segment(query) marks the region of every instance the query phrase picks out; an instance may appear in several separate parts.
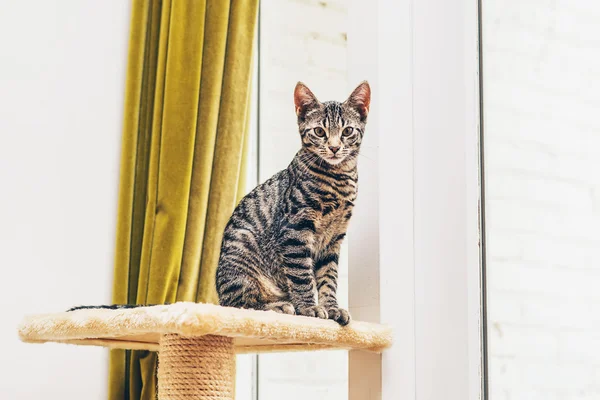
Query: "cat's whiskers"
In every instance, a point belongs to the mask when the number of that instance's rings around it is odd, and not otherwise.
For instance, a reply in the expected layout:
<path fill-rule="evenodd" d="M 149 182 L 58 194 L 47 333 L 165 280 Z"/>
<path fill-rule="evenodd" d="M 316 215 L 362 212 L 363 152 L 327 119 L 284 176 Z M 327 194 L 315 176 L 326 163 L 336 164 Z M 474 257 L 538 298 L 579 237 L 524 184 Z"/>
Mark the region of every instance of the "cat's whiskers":
<path fill-rule="evenodd" d="M 357 155 L 361 156 L 369 160 L 370 161 L 374 161 L 374 160 L 361 153 L 357 153 Z"/>
<path fill-rule="evenodd" d="M 319 157 L 311 153 L 307 153 L 301 155 L 298 160 L 298 167 L 293 166 L 293 170 L 294 170 L 301 175 L 305 175 L 308 171 L 314 160 L 315 159 Z"/>

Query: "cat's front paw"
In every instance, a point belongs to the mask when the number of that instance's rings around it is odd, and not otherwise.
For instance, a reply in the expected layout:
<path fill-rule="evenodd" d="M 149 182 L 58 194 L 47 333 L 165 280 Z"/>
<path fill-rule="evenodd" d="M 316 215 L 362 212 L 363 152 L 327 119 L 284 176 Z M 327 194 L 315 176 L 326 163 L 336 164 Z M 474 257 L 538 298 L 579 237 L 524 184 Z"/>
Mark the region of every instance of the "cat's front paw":
<path fill-rule="evenodd" d="M 303 307 L 298 307 L 296 311 L 298 315 L 321 318 L 322 319 L 327 319 L 328 317 L 327 311 L 324 307 L 317 305 L 313 306 Z"/>
<path fill-rule="evenodd" d="M 327 309 L 328 314 L 328 318 L 333 320 L 343 326 L 344 326 L 348 325 L 351 319 L 350 315 L 347 310 L 341 308 L 335 307 Z"/>
<path fill-rule="evenodd" d="M 291 315 L 295 314 L 295 310 L 293 305 L 291 303 L 282 301 L 280 302 L 276 302 L 270 303 L 265 305 L 265 310 L 269 311 L 269 310 L 284 314 L 291 314 Z"/>

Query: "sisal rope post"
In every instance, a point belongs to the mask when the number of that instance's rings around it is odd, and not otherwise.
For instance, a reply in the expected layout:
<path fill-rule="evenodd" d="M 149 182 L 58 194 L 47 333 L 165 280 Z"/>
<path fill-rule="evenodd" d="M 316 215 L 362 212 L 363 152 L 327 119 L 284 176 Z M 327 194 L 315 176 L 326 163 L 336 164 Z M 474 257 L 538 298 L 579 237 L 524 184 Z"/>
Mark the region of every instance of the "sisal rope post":
<path fill-rule="evenodd" d="M 186 337 L 176 334 L 163 334 L 160 340 L 158 374 L 158 400 L 180 400 L 187 399 L 210 400 L 234 400 L 235 386 L 235 365 L 236 361 L 232 338 L 223 336 L 210 335 L 195 337 Z"/>

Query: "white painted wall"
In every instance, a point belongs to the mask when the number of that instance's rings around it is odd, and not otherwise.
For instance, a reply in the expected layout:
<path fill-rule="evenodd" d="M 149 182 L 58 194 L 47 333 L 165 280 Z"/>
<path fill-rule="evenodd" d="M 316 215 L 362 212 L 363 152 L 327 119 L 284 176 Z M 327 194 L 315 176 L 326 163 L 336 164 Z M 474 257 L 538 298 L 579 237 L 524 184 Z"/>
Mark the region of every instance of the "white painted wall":
<path fill-rule="evenodd" d="M 483 0 L 485 133 L 486 140 L 490 367 L 491 400 L 591 400 L 600 398 L 600 121 L 597 114 L 600 103 L 600 28 L 600 3 L 595 0 Z"/>
<path fill-rule="evenodd" d="M 35 345 L 19 343 L 17 336 L 17 326 L 24 314 L 60 311 L 77 304 L 104 303 L 110 301 L 116 215 L 117 187 L 129 18 L 129 2 L 116 0 L 98 2 L 66 1 L 0 1 L 0 34 L 2 45 L 0 56 L 0 252 L 0 302 L 2 310 L 0 341 L 3 346 L 0 365 L 0 399 L 106 399 L 107 351 L 100 348 L 53 345 Z"/>
<path fill-rule="evenodd" d="M 344 100 L 350 94 L 347 73 L 346 39 L 348 2 L 344 0 L 261 0 L 260 80 L 260 137 L 259 150 L 260 180 L 264 181 L 279 170 L 286 168 L 300 147 L 300 143 L 293 103 L 293 92 L 296 82 L 300 80 L 309 86 L 320 100 Z M 258 369 L 258 400 L 305 400 L 346 400 L 348 396 L 348 357 L 346 351 L 259 355 Z M 347 251 L 344 247 L 340 264 L 340 304 L 347 306 Z M 375 162 L 367 159 L 369 152 L 365 151 L 360 163 Z"/>

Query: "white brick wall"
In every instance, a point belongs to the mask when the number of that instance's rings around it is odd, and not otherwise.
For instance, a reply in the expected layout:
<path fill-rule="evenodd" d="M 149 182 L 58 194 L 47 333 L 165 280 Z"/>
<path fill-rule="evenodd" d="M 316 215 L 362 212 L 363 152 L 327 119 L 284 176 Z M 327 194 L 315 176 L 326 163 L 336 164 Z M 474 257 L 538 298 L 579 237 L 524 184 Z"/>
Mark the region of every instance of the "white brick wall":
<path fill-rule="evenodd" d="M 597 111 L 600 104 L 600 28 L 600 3 L 596 0 L 484 0 L 484 108 L 486 145 L 489 313 L 490 367 L 491 400 L 583 400 L 600 399 L 600 122 Z"/>
<path fill-rule="evenodd" d="M 300 146 L 293 103 L 293 90 L 296 82 L 300 80 L 307 84 L 321 100 L 343 100 L 348 94 L 346 48 L 347 0 L 261 0 L 260 76 L 260 173 L 262 181 L 287 166 Z M 329 352 L 296 353 L 264 355 L 259 356 L 259 380 L 258 391 L 260 400 L 348 400 L 347 381 L 347 352 Z M 347 305 L 347 274 L 346 249 L 343 249 L 340 265 L 340 304 Z"/>

